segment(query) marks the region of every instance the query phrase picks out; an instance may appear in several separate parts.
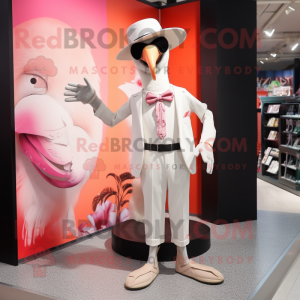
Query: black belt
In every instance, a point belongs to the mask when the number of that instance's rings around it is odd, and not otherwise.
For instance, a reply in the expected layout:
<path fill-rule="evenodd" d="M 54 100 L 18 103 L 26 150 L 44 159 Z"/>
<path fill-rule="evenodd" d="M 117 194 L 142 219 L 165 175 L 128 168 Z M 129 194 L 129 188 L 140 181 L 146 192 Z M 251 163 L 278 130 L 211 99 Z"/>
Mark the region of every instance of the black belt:
<path fill-rule="evenodd" d="M 144 148 L 145 150 L 154 151 L 162 152 L 171 151 L 180 150 L 180 145 L 179 143 L 171 144 L 150 144 L 146 143 L 144 144 Z"/>

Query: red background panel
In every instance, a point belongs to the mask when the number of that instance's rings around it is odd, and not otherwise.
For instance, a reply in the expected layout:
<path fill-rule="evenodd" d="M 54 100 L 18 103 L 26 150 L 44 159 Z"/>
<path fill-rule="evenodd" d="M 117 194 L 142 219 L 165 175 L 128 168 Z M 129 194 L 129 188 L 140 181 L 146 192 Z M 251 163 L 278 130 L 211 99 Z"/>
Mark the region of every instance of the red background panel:
<path fill-rule="evenodd" d="M 196 1 L 191 3 L 176 6 L 164 9 L 161 10 L 161 24 L 162 28 L 173 27 L 179 27 L 185 29 L 187 32 L 187 37 L 184 43 L 170 52 L 169 72 L 170 82 L 175 85 L 185 88 L 198 99 L 201 100 L 201 87 L 200 48 L 200 2 Z M 197 173 L 191 176 L 190 195 L 190 212 L 194 214 L 201 214 L 201 166 L 202 168 L 201 155 L 197 159 Z M 201 130 L 201 124 L 197 116 L 193 113 L 192 118 L 192 124 L 196 145 L 199 141 Z M 202 102 L 206 102 L 204 98 Z"/>

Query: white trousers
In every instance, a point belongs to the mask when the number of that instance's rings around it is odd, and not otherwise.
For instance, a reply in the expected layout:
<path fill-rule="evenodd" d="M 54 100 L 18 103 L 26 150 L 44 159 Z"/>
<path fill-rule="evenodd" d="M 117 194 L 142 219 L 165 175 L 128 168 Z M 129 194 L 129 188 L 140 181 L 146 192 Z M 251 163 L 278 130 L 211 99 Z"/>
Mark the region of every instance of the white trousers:
<path fill-rule="evenodd" d="M 165 210 L 166 194 L 168 189 L 168 201 L 171 230 L 172 237 L 171 240 L 176 246 L 186 246 L 189 242 L 189 198 L 190 174 L 186 167 L 180 150 L 167 152 L 163 152 L 149 151 L 145 150 L 144 155 L 144 160 L 141 173 L 141 180 L 144 199 L 144 207 L 146 239 L 146 244 L 150 246 L 156 246 L 164 242 L 165 238 Z"/>

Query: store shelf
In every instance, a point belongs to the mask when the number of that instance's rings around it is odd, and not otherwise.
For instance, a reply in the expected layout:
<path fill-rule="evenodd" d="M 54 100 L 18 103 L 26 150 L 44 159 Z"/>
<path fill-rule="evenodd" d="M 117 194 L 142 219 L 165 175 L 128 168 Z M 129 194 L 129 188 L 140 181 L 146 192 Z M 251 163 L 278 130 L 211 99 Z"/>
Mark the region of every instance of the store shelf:
<path fill-rule="evenodd" d="M 282 145 L 281 146 L 280 144 L 279 149 L 281 152 L 289 154 L 298 158 L 300 155 L 300 148 L 293 148 L 288 146 Z"/>
<path fill-rule="evenodd" d="M 289 179 L 285 177 L 281 177 L 282 180 L 283 178 L 283 180 L 291 182 L 292 184 L 296 184 L 296 181 Z"/>
<path fill-rule="evenodd" d="M 271 184 L 287 191 L 291 193 L 300 197 L 300 188 L 298 188 L 298 185 L 293 184 L 293 186 L 291 187 L 287 185 L 285 180 L 276 179 L 268 175 L 268 173 L 265 174 L 267 175 L 262 175 L 261 173 L 257 173 L 257 178 L 258 178 L 267 182 Z"/>
<path fill-rule="evenodd" d="M 288 186 L 295 189 L 296 187 L 296 181 L 293 181 L 282 176 L 279 178 L 281 182 L 282 182 Z"/>
<path fill-rule="evenodd" d="M 280 165 L 296 171 L 297 169 L 298 168 L 290 166 L 288 165 L 282 164 Z"/>
<path fill-rule="evenodd" d="M 278 172 L 274 173 L 271 172 L 267 170 L 266 172 L 267 172 L 272 175 L 278 175 Z"/>
<path fill-rule="evenodd" d="M 275 113 L 267 113 L 267 112 L 263 114 L 268 115 L 279 115 L 280 113 L 281 112 Z"/>
<path fill-rule="evenodd" d="M 265 128 L 276 129 L 280 128 L 278 126 L 274 127 L 276 126 L 270 126 L 264 125 Z"/>
<path fill-rule="evenodd" d="M 292 134 L 294 136 L 300 137 L 300 133 L 289 132 L 287 131 L 282 131 L 282 133 L 288 134 Z"/>
<path fill-rule="evenodd" d="M 300 119 L 300 118 L 299 114 L 298 116 L 290 115 L 292 116 L 280 116 L 281 119 Z"/>
<path fill-rule="evenodd" d="M 294 165 L 298 165 L 300 158 L 300 148 L 286 146 L 281 144 L 287 142 L 287 135 L 291 134 L 296 141 L 296 137 L 300 137 L 300 133 L 295 133 L 286 131 L 286 119 L 300 120 L 300 115 L 294 115 L 300 111 L 300 102 L 296 102 L 289 97 L 262 97 L 261 100 L 262 105 L 261 122 L 261 144 L 262 158 L 266 150 L 270 147 L 279 149 L 279 155 L 277 156 L 269 154 L 267 155 L 272 156 L 278 160 L 280 167 L 277 174 L 274 174 L 268 171 L 269 166 L 261 164 L 261 175 L 258 176 L 266 181 L 285 189 L 299 196 L 300 196 L 300 181 L 298 182 L 290 180 L 285 177 L 291 175 L 298 180 L 300 179 L 300 169 Z M 266 126 L 271 117 L 279 118 L 279 127 L 271 126 L 273 127 Z M 278 113 L 267 112 L 269 105 L 281 105 Z M 278 131 L 278 135 L 276 140 L 268 139 L 270 131 Z M 285 165 L 285 162 L 290 162 L 290 156 L 294 156 L 296 159 L 293 166 Z M 288 111 L 293 111 L 293 115 L 287 115 Z M 290 108 L 292 104 L 293 108 Z"/>

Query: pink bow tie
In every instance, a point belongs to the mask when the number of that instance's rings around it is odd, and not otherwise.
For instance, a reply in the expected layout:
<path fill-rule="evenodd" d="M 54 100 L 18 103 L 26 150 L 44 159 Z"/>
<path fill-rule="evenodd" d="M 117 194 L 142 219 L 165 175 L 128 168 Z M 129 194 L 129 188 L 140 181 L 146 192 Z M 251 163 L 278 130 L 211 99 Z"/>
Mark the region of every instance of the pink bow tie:
<path fill-rule="evenodd" d="M 165 110 L 165 106 L 163 102 L 164 101 L 169 101 L 169 102 L 173 101 L 173 97 L 174 97 L 173 93 L 171 90 L 167 90 L 167 91 L 161 94 L 157 95 L 151 92 L 148 92 L 145 99 L 147 103 L 151 105 L 152 104 L 156 102 L 155 112 L 156 114 L 157 129 L 157 133 L 158 137 L 162 140 L 165 138 L 166 134 L 166 127 Z"/>

